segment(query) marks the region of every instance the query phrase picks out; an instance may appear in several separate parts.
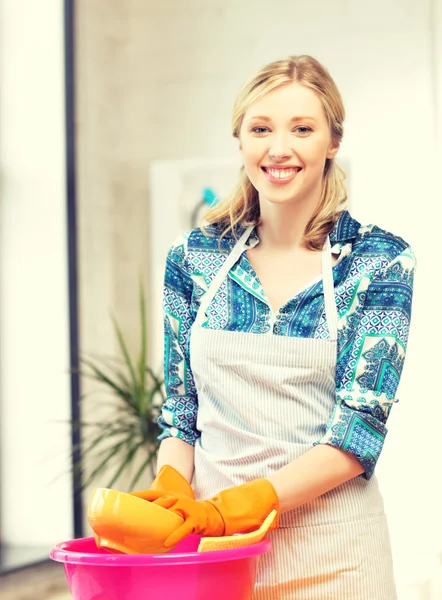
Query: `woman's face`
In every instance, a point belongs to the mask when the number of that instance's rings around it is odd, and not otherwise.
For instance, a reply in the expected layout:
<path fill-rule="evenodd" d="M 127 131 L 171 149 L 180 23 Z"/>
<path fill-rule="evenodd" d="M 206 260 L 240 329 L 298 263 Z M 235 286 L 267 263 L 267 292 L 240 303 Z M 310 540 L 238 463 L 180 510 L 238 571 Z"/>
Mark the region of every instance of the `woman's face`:
<path fill-rule="evenodd" d="M 240 147 L 246 172 L 253 185 L 258 191 L 262 211 L 264 203 L 278 204 L 302 201 L 316 206 L 321 196 L 323 175 L 326 158 L 334 158 L 340 145 L 333 147 L 327 119 L 321 102 L 312 90 L 294 81 L 276 88 L 251 105 L 244 116 L 239 135 Z"/>

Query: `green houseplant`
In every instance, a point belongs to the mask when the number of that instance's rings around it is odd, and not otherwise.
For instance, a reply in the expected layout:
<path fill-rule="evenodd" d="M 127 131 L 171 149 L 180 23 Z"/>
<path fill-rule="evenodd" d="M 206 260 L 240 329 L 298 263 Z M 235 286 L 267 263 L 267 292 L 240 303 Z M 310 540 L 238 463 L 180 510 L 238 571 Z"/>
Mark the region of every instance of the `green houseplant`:
<path fill-rule="evenodd" d="M 163 380 L 147 364 L 147 330 L 145 294 L 140 285 L 139 307 L 140 313 L 140 346 L 138 356 L 134 358 L 130 355 L 124 335 L 114 315 L 112 321 L 121 357 L 117 358 L 102 357 L 93 359 L 81 357 L 79 373 L 82 377 L 91 380 L 97 384 L 97 389 L 92 389 L 81 397 L 81 403 L 87 402 L 103 408 L 103 393 L 111 402 L 111 410 L 108 417 L 97 421 L 81 419 L 72 425 L 81 429 L 80 457 L 73 465 L 74 470 L 81 483 L 81 490 L 94 482 L 99 482 L 99 486 L 111 488 L 123 473 L 132 472 L 129 488 L 133 489 L 147 468 L 154 477 L 159 442 L 157 438 L 161 431 L 156 422 L 165 398 L 163 388 Z M 104 486 L 102 479 L 106 472 L 108 480 Z M 88 470 L 86 467 L 91 461 L 94 466 Z"/>

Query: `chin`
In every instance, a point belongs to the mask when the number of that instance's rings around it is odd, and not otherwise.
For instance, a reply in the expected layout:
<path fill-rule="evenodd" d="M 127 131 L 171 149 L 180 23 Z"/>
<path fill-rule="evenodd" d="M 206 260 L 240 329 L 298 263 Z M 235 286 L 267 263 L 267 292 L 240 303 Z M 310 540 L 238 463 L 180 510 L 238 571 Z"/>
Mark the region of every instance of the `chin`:
<path fill-rule="evenodd" d="M 298 195 L 294 196 L 288 196 L 283 198 L 279 197 L 280 198 L 270 197 L 264 197 L 264 201 L 268 203 L 269 204 L 276 206 L 291 205 L 298 202 L 299 200 Z"/>
<path fill-rule="evenodd" d="M 269 193 L 264 190 L 261 191 L 259 196 L 271 203 L 278 204 L 294 201 L 295 200 L 303 195 L 299 190 L 282 190 L 282 189 L 276 192 L 273 190 Z"/>

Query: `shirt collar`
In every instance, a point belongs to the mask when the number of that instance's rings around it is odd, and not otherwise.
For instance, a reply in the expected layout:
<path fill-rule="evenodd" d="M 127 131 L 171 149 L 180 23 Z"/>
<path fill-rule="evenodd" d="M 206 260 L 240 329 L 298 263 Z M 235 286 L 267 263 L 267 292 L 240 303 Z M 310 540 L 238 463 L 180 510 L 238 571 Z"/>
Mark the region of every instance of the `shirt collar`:
<path fill-rule="evenodd" d="M 357 237 L 361 225 L 358 221 L 351 217 L 350 213 L 346 210 L 341 213 L 333 229 L 330 234 L 330 238 L 331 244 L 337 243 L 341 243 L 352 240 Z"/>
<path fill-rule="evenodd" d="M 349 242 L 357 237 L 361 225 L 357 220 L 353 218 L 347 210 L 341 212 L 329 236 L 330 238 L 331 245 L 339 244 L 341 247 L 345 242 Z M 255 228 L 254 227 L 246 244 L 246 248 L 251 248 L 259 242 L 259 239 Z M 237 237 L 239 238 L 246 228 L 242 225 L 238 223 L 236 230 Z M 230 233 L 230 244 L 231 248 L 235 245 L 236 241 L 231 231 Z"/>

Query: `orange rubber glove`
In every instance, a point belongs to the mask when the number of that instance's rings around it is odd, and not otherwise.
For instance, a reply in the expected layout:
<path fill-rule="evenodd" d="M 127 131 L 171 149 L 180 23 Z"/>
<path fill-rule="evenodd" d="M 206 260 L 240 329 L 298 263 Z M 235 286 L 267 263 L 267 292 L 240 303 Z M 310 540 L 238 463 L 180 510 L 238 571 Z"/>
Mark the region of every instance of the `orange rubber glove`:
<path fill-rule="evenodd" d="M 279 501 L 273 486 L 268 479 L 262 478 L 231 488 L 224 490 L 209 500 L 197 501 L 190 498 L 158 491 L 147 491 L 144 499 L 152 501 L 156 504 L 168 509 L 182 517 L 184 522 L 165 542 L 165 548 L 173 547 L 191 533 L 200 534 L 206 536 L 214 536 L 231 535 L 235 533 L 246 533 L 258 529 L 273 509 L 279 511 Z M 278 517 L 276 517 L 270 529 L 276 529 Z"/>
<path fill-rule="evenodd" d="M 169 465 L 163 465 L 148 490 L 144 490 L 132 492 L 132 495 L 145 499 L 146 494 L 150 491 L 155 491 L 163 493 L 175 494 L 185 496 L 193 499 L 195 498 L 194 493 L 190 485 L 184 477 L 179 472 Z"/>

